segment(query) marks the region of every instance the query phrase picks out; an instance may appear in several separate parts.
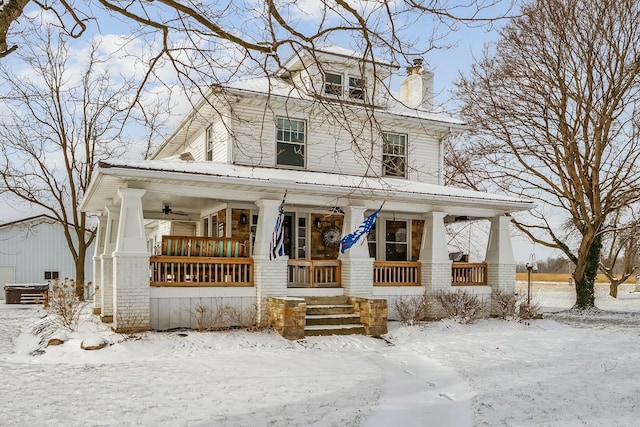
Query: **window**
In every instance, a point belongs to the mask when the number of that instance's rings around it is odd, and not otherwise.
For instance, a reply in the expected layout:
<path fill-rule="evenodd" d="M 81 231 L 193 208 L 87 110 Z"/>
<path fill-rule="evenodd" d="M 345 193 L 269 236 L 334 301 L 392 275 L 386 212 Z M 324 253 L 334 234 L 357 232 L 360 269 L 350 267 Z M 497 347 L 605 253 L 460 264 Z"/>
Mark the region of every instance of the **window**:
<path fill-rule="evenodd" d="M 213 125 L 210 125 L 206 130 L 206 160 L 208 161 L 212 161 L 213 159 L 214 133 L 213 130 Z"/>
<path fill-rule="evenodd" d="M 45 271 L 44 274 L 44 280 L 55 280 L 59 279 L 59 272 L 57 271 Z"/>
<path fill-rule="evenodd" d="M 364 100 L 364 79 L 355 77 L 349 77 L 349 98 L 354 99 Z"/>
<path fill-rule="evenodd" d="M 383 136 L 383 156 L 382 160 L 383 164 L 383 176 L 402 177 L 406 177 L 407 171 L 406 163 L 407 141 L 407 137 L 405 134 L 385 133 Z"/>
<path fill-rule="evenodd" d="M 342 96 L 342 75 L 333 73 L 325 73 L 325 94 L 339 97 Z"/>
<path fill-rule="evenodd" d="M 301 120 L 282 118 L 277 118 L 276 146 L 276 164 L 282 166 L 289 166 L 305 168 L 305 121 Z"/>
<path fill-rule="evenodd" d="M 386 259 L 388 261 L 407 261 L 408 246 L 407 233 L 408 225 L 406 220 L 387 220 L 386 223 L 385 243 Z"/>

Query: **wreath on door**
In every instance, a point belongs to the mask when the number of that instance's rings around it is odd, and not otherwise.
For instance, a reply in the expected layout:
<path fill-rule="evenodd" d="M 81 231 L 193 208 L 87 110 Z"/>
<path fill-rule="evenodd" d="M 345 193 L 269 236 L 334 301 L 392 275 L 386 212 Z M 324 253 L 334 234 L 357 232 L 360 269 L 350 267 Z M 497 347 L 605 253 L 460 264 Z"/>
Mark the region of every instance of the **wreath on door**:
<path fill-rule="evenodd" d="M 341 231 L 339 227 L 333 226 L 329 226 L 324 229 L 322 233 L 322 238 L 324 246 L 329 247 L 337 247 L 340 245 L 341 237 Z"/>

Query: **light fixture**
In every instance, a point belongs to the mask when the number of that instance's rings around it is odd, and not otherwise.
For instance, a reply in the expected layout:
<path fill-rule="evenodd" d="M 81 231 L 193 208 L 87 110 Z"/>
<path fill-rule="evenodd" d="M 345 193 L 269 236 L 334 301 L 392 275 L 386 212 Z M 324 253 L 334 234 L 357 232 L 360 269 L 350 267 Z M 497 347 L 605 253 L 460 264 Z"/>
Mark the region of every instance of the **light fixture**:
<path fill-rule="evenodd" d="M 240 224 L 244 224 L 243 225 L 247 224 L 248 219 L 246 213 L 242 212 L 240 216 Z"/>
<path fill-rule="evenodd" d="M 314 223 L 316 229 L 321 229 L 322 227 L 322 222 L 320 218 L 318 217 L 316 217 Z"/>

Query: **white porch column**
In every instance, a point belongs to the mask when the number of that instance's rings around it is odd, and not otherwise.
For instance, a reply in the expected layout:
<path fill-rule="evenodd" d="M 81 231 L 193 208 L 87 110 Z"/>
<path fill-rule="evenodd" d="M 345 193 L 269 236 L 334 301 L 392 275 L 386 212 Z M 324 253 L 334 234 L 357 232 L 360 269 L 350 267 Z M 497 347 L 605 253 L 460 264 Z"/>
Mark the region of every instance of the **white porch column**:
<path fill-rule="evenodd" d="M 362 236 L 359 241 L 343 253 L 339 253 L 338 257 L 341 262 L 341 278 L 344 295 L 349 296 L 369 298 L 373 296 L 373 270 L 374 258 L 370 258 L 366 236 Z M 343 236 L 354 232 L 364 221 L 366 208 L 354 206 L 345 207 L 345 213 L 342 234 Z"/>
<path fill-rule="evenodd" d="M 121 198 L 120 216 L 115 247 L 113 254 L 113 317 L 115 330 L 123 332 L 135 332 L 150 330 L 150 300 L 149 269 L 150 255 L 147 250 L 142 204 L 142 198 L 147 190 L 135 189 L 119 189 L 118 194 Z"/>
<path fill-rule="evenodd" d="M 512 219 L 507 216 L 497 216 L 490 219 L 491 226 L 485 259 L 487 266 L 487 281 L 492 289 L 498 289 L 506 293 L 515 293 L 515 279 L 516 265 L 513 254 L 510 225 Z M 492 303 L 492 314 L 498 314 L 495 308 Z"/>
<path fill-rule="evenodd" d="M 434 293 L 441 290 L 446 291 L 450 290 L 451 286 L 451 269 L 452 261 L 448 258 L 447 239 L 444 221 L 445 213 L 441 212 L 430 212 L 426 214 L 419 258 L 422 265 L 421 269 L 422 273 L 421 277 L 422 283 L 428 293 Z"/>
<path fill-rule="evenodd" d="M 284 256 L 273 260 L 269 260 L 270 246 L 280 206 L 282 200 L 260 200 L 255 203 L 259 207 L 258 223 L 256 229 L 256 236 L 253 251 L 253 275 L 258 309 L 257 318 L 258 325 L 268 322 L 267 298 L 277 296 L 286 296 L 287 290 L 287 268 L 288 257 Z"/>
<path fill-rule="evenodd" d="M 102 294 L 102 259 L 101 257 L 104 252 L 107 217 L 103 215 L 97 218 L 99 222 L 96 231 L 95 247 L 93 259 L 93 272 L 94 270 L 93 285 L 94 292 L 93 299 L 93 314 L 97 315 L 101 314 L 102 300 L 101 296 Z"/>
<path fill-rule="evenodd" d="M 100 298 L 101 305 L 100 310 L 100 314 L 102 322 L 109 323 L 113 322 L 113 258 L 112 253 L 115 249 L 116 237 L 116 232 L 118 227 L 119 217 L 119 209 L 115 206 L 105 206 L 107 213 L 103 254 L 100 256 L 101 260 L 101 275 Z"/>

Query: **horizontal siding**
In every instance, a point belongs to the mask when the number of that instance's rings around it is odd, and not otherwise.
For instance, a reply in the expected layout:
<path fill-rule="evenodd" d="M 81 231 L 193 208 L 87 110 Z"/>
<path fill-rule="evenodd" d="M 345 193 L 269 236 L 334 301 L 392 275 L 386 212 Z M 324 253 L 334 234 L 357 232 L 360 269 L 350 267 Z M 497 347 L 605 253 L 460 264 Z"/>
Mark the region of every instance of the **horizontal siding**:
<path fill-rule="evenodd" d="M 378 131 L 404 133 L 408 135 L 409 179 L 438 184 L 440 150 L 438 137 L 427 134 L 427 130 L 414 121 L 400 119 L 379 119 L 378 123 L 370 123 L 359 109 L 342 111 L 339 119 L 332 117 L 321 104 L 311 105 L 304 109 L 296 109 L 296 101 L 290 101 L 287 106 L 267 108 L 263 105 L 236 104 L 233 116 L 223 119 L 229 121 L 228 127 L 221 116 L 215 115 L 212 119 L 215 138 L 213 160 L 217 162 L 230 162 L 242 165 L 269 167 L 275 167 L 276 117 L 289 117 L 306 120 L 307 126 L 307 150 L 306 154 L 307 170 L 343 174 L 377 176 L 381 175 L 382 139 Z M 206 155 L 206 126 L 201 128 L 185 146 L 185 151 L 190 151 L 196 160 L 204 160 Z"/>

